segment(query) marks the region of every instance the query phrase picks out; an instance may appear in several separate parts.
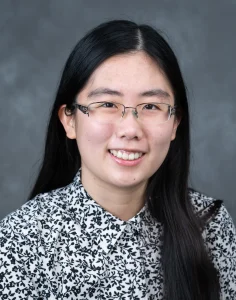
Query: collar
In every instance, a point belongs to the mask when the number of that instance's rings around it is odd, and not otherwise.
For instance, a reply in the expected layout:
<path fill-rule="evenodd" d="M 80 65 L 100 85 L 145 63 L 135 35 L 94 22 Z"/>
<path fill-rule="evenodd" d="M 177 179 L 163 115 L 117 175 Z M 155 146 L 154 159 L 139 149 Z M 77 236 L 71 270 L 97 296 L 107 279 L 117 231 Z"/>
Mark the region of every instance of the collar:
<path fill-rule="evenodd" d="M 147 209 L 146 204 L 140 211 L 140 212 L 128 221 L 124 221 L 116 217 L 107 211 L 96 202 L 87 192 L 84 188 L 81 181 L 81 168 L 74 178 L 73 182 L 61 190 L 64 196 L 64 201 L 56 201 L 57 205 L 61 206 L 68 216 L 69 213 L 71 219 L 80 225 L 81 231 L 85 235 L 99 247 L 101 247 L 104 254 L 109 252 L 109 251 L 119 238 L 122 233 L 128 228 L 137 236 L 142 230 L 149 231 L 148 227 L 152 227 L 155 223 Z"/>

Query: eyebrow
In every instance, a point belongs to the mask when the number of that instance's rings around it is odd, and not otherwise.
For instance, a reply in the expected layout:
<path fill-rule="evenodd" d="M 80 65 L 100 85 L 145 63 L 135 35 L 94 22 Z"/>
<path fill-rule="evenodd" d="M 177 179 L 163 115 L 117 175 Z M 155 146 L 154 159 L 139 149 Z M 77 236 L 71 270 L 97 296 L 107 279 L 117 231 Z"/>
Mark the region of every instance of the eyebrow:
<path fill-rule="evenodd" d="M 151 89 L 153 90 L 146 91 L 142 93 L 141 92 L 141 96 L 151 97 L 154 96 L 158 96 L 156 97 L 167 99 L 171 97 L 169 93 L 161 89 Z"/>
<path fill-rule="evenodd" d="M 124 94 L 118 91 L 107 88 L 98 88 L 92 91 L 88 94 L 88 98 L 90 98 L 94 96 L 98 96 L 106 94 L 108 95 L 123 96 L 124 96 Z M 150 97 L 155 96 L 161 98 L 167 99 L 171 97 L 169 93 L 163 90 L 158 88 L 159 89 L 153 89 L 140 93 L 139 96 L 146 97 Z"/>
<path fill-rule="evenodd" d="M 108 88 L 100 88 L 96 89 L 92 91 L 88 94 L 88 98 L 90 98 L 94 96 L 98 96 L 106 94 L 111 95 L 122 96 L 124 95 L 120 92 L 115 90 L 112 90 Z"/>

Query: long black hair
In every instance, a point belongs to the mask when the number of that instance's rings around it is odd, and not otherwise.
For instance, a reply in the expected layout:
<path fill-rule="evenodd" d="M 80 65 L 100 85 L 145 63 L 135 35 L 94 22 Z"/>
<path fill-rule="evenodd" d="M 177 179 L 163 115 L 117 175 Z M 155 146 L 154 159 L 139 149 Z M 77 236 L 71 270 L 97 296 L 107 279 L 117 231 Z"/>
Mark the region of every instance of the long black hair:
<path fill-rule="evenodd" d="M 72 105 L 76 96 L 85 85 L 93 72 L 101 63 L 110 57 L 115 55 L 137 51 L 143 51 L 156 61 L 170 82 L 174 95 L 175 103 L 178 107 L 177 118 L 181 116 L 181 121 L 177 131 L 176 138 L 172 141 L 167 155 L 162 165 L 149 180 L 146 191 L 146 199 L 150 212 L 158 221 L 162 222 L 164 230 L 162 245 L 162 263 L 164 278 L 165 300 L 219 300 L 219 283 L 217 272 L 208 256 L 201 233 L 203 222 L 194 212 L 189 198 L 188 183 L 190 148 L 189 119 L 188 105 L 185 86 L 177 60 L 171 48 L 165 40 L 158 32 L 148 25 L 138 25 L 132 22 L 123 20 L 118 20 L 102 24 L 94 29 L 78 42 L 67 60 L 58 89 L 48 128 L 44 156 L 40 172 L 29 198 L 33 198 L 37 194 L 49 191 L 66 185 L 70 183 L 81 165 L 81 160 L 76 141 L 67 138 L 63 127 L 58 117 L 58 111 L 61 105 L 66 104 L 67 109 L 71 110 Z"/>

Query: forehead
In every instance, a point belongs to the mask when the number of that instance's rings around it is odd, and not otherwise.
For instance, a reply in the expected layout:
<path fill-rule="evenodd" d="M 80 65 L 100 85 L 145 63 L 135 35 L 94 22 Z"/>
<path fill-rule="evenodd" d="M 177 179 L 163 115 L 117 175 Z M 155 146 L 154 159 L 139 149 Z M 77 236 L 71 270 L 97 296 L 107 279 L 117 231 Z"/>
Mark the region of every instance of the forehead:
<path fill-rule="evenodd" d="M 117 90 L 124 94 L 139 94 L 147 90 L 160 89 L 164 90 L 173 97 L 173 93 L 169 81 L 166 76 L 158 65 L 156 61 L 142 51 L 118 55 L 111 57 L 103 62 L 93 73 L 89 79 L 86 85 L 81 93 L 91 92 L 93 89 L 102 88 L 109 88 Z"/>

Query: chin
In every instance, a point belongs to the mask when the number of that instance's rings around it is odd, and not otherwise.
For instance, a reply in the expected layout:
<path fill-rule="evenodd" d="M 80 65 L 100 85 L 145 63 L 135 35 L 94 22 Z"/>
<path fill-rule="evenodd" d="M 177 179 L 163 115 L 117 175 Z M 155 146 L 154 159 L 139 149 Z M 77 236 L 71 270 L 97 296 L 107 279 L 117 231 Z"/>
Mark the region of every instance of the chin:
<path fill-rule="evenodd" d="M 133 187 L 142 185 L 146 183 L 148 179 L 142 176 L 135 175 L 135 172 L 127 174 L 126 175 L 125 172 L 118 176 L 114 176 L 114 174 L 111 179 L 110 177 L 111 184 L 112 184 L 120 188 L 125 188 L 123 189 L 131 188 Z"/>

